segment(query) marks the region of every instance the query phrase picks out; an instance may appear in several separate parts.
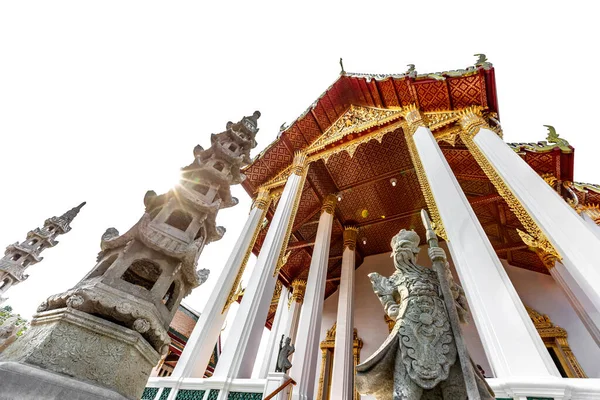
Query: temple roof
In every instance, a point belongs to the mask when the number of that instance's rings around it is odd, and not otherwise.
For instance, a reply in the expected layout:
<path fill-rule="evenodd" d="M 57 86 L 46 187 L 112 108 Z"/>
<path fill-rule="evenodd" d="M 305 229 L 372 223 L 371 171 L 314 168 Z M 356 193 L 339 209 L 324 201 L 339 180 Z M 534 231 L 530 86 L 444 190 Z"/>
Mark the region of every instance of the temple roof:
<path fill-rule="evenodd" d="M 303 114 L 281 132 L 278 138 L 256 157 L 244 171 L 248 178 L 241 184 L 252 197 L 260 186 L 274 179 L 291 165 L 295 151 L 314 147 L 319 143 L 345 129 L 344 124 L 362 123 L 360 114 L 377 114 L 379 122 L 340 136 L 360 137 L 364 132 L 387 131 L 375 140 L 365 141 L 351 150 L 335 153 L 311 163 L 300 201 L 287 250 L 292 252 L 282 268 L 279 277 L 287 286 L 295 278 L 306 279 L 323 198 L 331 193 L 342 194 L 336 210 L 332 233 L 326 297 L 335 291 L 339 281 L 343 243 L 343 226 L 351 223 L 360 226 L 356 266 L 360 266 L 364 257 L 389 252 L 391 237 L 403 228 L 414 228 L 425 239 L 418 212 L 426 205 L 401 127 L 395 121 L 395 115 L 401 107 L 415 104 L 424 112 L 434 115 L 439 111 L 451 111 L 477 106 L 495 121 L 499 119 L 493 66 L 488 64 L 463 70 L 423 75 L 378 75 L 343 73 Z M 523 243 L 517 232 L 522 225 L 459 138 L 439 142 L 442 151 L 472 206 L 499 257 L 516 266 L 543 273 L 548 271 L 538 256 Z M 573 197 L 559 184 L 572 181 L 574 149 L 567 144 L 559 146 L 550 142 L 510 144 L 512 148 L 537 172 L 555 184 L 562 195 Z M 593 189 L 584 195 L 581 187 L 571 186 L 572 191 L 582 202 L 597 198 Z M 268 230 L 262 228 L 253 250 L 257 254 Z M 271 205 L 266 218 L 272 218 L 275 206 Z M 391 179 L 396 179 L 396 186 L 391 186 Z"/>

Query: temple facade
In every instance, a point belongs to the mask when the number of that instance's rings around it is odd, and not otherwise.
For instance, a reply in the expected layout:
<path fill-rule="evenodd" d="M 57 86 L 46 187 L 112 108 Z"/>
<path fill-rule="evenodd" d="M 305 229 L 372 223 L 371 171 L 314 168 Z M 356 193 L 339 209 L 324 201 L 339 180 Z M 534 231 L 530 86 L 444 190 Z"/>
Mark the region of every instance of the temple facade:
<path fill-rule="evenodd" d="M 600 247 L 600 185 L 577 183 L 573 173 L 574 148 L 549 125 L 546 140 L 535 143 L 506 143 L 503 139 L 493 66 L 481 56 L 476 65 L 460 70 L 419 75 L 412 66 L 405 74 L 387 75 L 341 73 L 340 77 L 242 171 L 248 177 L 242 184 L 254 201 L 242 232 L 230 254 L 215 287 L 170 376 L 150 378 L 146 399 L 292 399 L 296 400 L 361 398 L 354 386 L 355 365 L 373 355 L 396 323 L 384 314 L 367 276 L 374 271 L 389 276 L 393 269 L 390 241 L 401 229 L 413 229 L 422 239 L 419 264 L 429 265 L 420 210 L 428 210 L 455 279 L 464 290 L 472 320 L 461 328 L 473 361 L 499 399 L 600 399 L 600 271 L 596 249 Z M 240 306 L 211 378 L 204 377 L 230 305 L 241 297 Z M 278 355 L 282 337 L 289 337 L 294 347 L 290 370 L 279 372 Z M 258 257 L 246 287 L 239 286 L 251 252 Z M 265 325 L 270 329 L 263 354 L 257 354 Z"/>

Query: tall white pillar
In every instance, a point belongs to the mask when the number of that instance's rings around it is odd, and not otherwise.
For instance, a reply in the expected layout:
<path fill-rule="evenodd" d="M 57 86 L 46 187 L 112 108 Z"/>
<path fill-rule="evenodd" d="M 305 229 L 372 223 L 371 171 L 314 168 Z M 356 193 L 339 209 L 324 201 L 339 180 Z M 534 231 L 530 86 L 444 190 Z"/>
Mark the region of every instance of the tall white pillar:
<path fill-rule="evenodd" d="M 598 346 L 600 346 L 600 318 L 600 314 L 595 308 L 585 293 L 581 289 L 574 280 L 563 264 L 559 262 L 552 261 L 552 265 L 547 265 L 551 275 L 564 292 L 569 302 L 592 337 Z"/>
<path fill-rule="evenodd" d="M 600 241 L 581 217 L 523 160 L 502 141 L 493 131 L 482 127 L 473 138 L 474 142 L 523 207 L 539 226 L 558 252 L 563 258 L 562 262 L 582 289 L 594 303 L 600 310 L 600 268 L 598 268 L 598 249 L 600 245 Z"/>
<path fill-rule="evenodd" d="M 239 308 L 214 373 L 213 377 L 228 382 L 236 378 L 250 378 L 263 331 L 272 296 L 274 290 L 279 259 L 289 235 L 288 228 L 293 222 L 295 210 L 299 201 L 306 175 L 306 155 L 298 153 L 294 160 L 293 171 L 288 178 L 274 215 Z M 219 392 L 219 399 L 226 399 L 228 391 L 226 389 Z"/>
<path fill-rule="evenodd" d="M 299 319 L 300 313 L 304 298 L 307 283 L 305 280 L 295 279 L 291 285 L 293 290 L 291 299 L 290 299 L 286 322 L 282 333 L 291 338 L 291 343 L 295 343 Z"/>
<path fill-rule="evenodd" d="M 335 340 L 331 392 L 332 400 L 352 399 L 354 395 L 354 374 L 353 331 L 354 327 L 353 322 L 354 291 L 355 281 L 355 249 L 358 230 L 356 227 L 346 227 L 344 231 L 344 249 L 342 257 L 341 277 L 340 281 L 337 314 L 337 324 Z"/>
<path fill-rule="evenodd" d="M 593 306 L 595 315 L 600 312 L 600 273 L 598 251 L 600 240 L 588 223 L 580 216 L 517 154 L 494 132 L 490 130 L 476 110 L 468 110 L 463 118 L 467 133 L 465 137 L 468 146 L 472 143 L 470 149 L 484 170 L 495 177 L 493 181 L 501 195 L 505 197 L 525 227 L 537 246 L 549 248 L 562 258 L 561 262 L 579 288 L 587 297 L 579 302 L 589 301 Z M 591 332 L 600 330 L 597 319 Z M 572 292 L 577 296 L 577 290 Z"/>
<path fill-rule="evenodd" d="M 464 290 L 481 340 L 496 377 L 523 376 L 561 376 L 550 357 L 490 242 L 430 130 L 424 126 L 424 122 L 419 112 L 415 110 L 407 113 L 406 118 L 410 128 L 406 133 L 407 141 L 430 212 L 439 230 L 444 229 L 451 255 Z"/>
<path fill-rule="evenodd" d="M 245 225 L 222 271 L 199 319 L 194 328 L 171 377 L 178 378 L 194 377 L 202 378 L 206 369 L 226 318 L 228 309 L 228 305 L 239 284 L 242 273 L 263 221 L 271 199 L 268 190 L 259 190 Z"/>
<path fill-rule="evenodd" d="M 324 201 L 317 231 L 307 282 L 305 297 L 298 325 L 298 332 L 302 332 L 297 337 L 292 367 L 289 373 L 290 377 L 297 381 L 297 386 L 293 388 L 292 400 L 313 400 L 315 377 L 319 353 L 319 340 L 327 272 L 334 211 L 337 200 L 336 196 L 330 194 Z"/>
<path fill-rule="evenodd" d="M 278 300 L 278 304 L 271 328 L 264 357 L 258 377 L 262 379 L 266 379 L 268 374 L 275 371 L 277 363 L 279 345 L 281 338 L 281 333 L 282 327 L 285 322 L 289 292 L 288 288 L 282 285 Z"/>

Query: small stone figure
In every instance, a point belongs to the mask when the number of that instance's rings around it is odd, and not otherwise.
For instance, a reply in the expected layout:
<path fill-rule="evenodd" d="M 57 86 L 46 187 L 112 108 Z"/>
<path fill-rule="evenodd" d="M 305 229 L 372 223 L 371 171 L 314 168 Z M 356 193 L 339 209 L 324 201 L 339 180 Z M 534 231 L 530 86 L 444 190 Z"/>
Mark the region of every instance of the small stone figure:
<path fill-rule="evenodd" d="M 359 393 L 373 395 L 378 400 L 467 399 L 467 394 L 457 354 L 457 350 L 448 315 L 441 292 L 437 274 L 431 269 L 416 264 L 416 257 L 419 252 L 420 237 L 413 231 L 403 230 L 392 239 L 391 245 L 395 269 L 394 274 L 388 278 L 376 273 L 369 274 L 375 292 L 382 304 L 387 315 L 396 322 L 392 331 L 384 343 L 367 361 L 356 367 L 356 387 Z M 452 295 L 460 318 L 465 319 L 467 308 L 463 290 L 451 280 Z M 475 367 L 477 390 L 482 400 L 493 400 L 494 396 L 481 375 Z M 446 257 L 441 248 L 431 248 L 435 257 Z"/>
<path fill-rule="evenodd" d="M 295 347 L 291 343 L 291 338 L 284 335 L 283 334 L 280 342 L 278 358 L 275 372 L 281 372 L 286 373 L 292 366 L 292 365 L 288 358 L 295 351 Z M 285 339 L 285 345 L 284 342 L 284 337 Z"/>
<path fill-rule="evenodd" d="M 19 327 L 18 326 L 18 317 L 11 317 L 6 320 L 0 327 L 0 353 L 2 351 L 16 340 Z"/>

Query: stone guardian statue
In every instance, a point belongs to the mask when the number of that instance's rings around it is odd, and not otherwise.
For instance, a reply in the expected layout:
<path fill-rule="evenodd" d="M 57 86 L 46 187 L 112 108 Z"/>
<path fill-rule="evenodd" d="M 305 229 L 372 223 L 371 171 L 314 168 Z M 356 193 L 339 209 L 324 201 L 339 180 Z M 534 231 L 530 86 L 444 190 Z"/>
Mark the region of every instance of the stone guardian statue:
<path fill-rule="evenodd" d="M 457 347 L 437 274 L 434 270 L 418 265 L 416 259 L 419 249 L 420 239 L 416 232 L 402 229 L 391 241 L 395 272 L 389 278 L 373 272 L 369 275 L 375 294 L 379 297 L 386 314 L 396 322 L 389 336 L 377 351 L 367 360 L 356 367 L 356 387 L 359 393 L 373 395 L 379 400 L 417 400 L 424 399 L 463 400 L 475 398 L 494 400 L 493 393 L 479 372 L 475 368 L 476 395 L 469 398 L 457 354 Z M 462 288 L 452 281 L 444 250 L 438 247 L 430 247 L 431 260 L 443 260 L 454 304 L 459 317 L 464 322 L 467 315 L 467 305 Z"/>
<path fill-rule="evenodd" d="M 280 342 L 279 349 L 278 358 L 275 372 L 281 372 L 285 373 L 293 366 L 289 360 L 289 356 L 295 351 L 295 347 L 291 343 L 291 338 L 284 335 L 283 334 Z M 285 343 L 283 342 L 285 337 Z"/>

